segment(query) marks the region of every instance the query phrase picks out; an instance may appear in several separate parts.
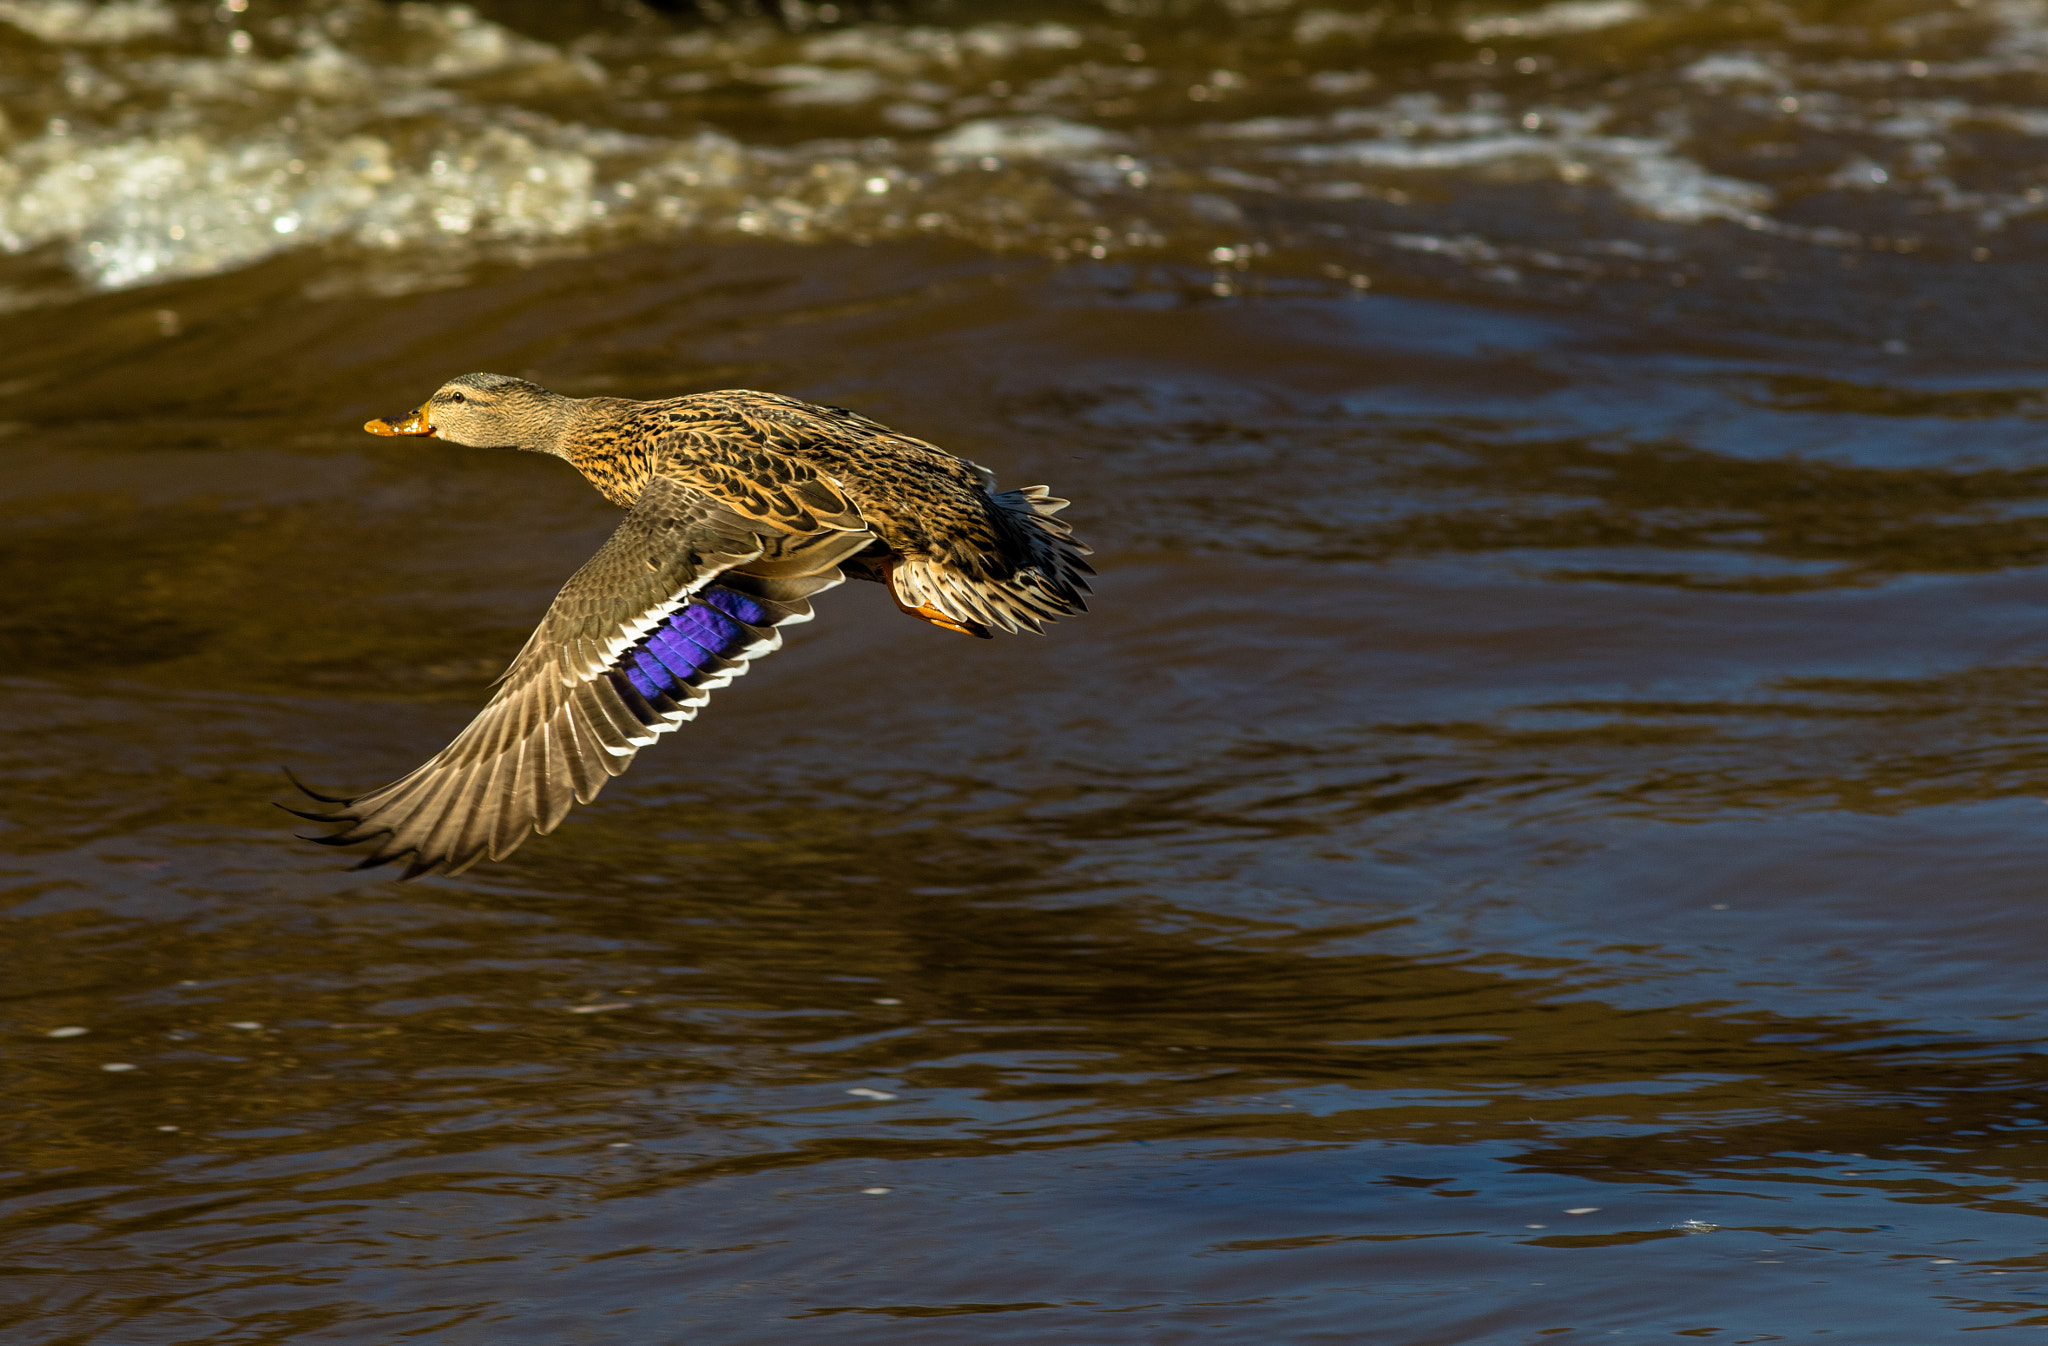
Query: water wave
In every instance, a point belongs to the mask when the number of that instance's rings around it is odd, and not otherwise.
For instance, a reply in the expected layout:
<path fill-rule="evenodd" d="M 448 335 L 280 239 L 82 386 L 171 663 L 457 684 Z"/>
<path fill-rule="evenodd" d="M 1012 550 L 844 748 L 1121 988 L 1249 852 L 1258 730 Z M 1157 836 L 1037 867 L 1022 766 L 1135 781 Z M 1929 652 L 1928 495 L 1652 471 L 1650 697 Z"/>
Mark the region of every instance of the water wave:
<path fill-rule="evenodd" d="M 1199 260 L 1228 288 L 1251 265 L 1364 280 L 1427 258 L 1499 287 L 1673 274 L 1768 279 L 1774 263 L 1739 249 L 1777 244 L 1984 260 L 2021 254 L 2048 198 L 2039 145 L 2048 132 L 2048 0 L 1978 0 L 1809 21 L 1794 12 L 1580 0 L 1509 12 L 1460 8 L 1444 16 L 1266 0 L 1178 27 L 1105 9 L 1069 22 L 875 23 L 812 5 L 802 32 L 751 20 L 681 28 L 645 13 L 544 42 L 464 6 L 341 0 L 199 9 L 152 0 L 0 0 L 0 250 L 60 257 L 86 288 L 113 288 L 219 272 L 310 247 L 341 257 L 717 234 L 860 241 L 936 234 L 1054 257 Z"/>

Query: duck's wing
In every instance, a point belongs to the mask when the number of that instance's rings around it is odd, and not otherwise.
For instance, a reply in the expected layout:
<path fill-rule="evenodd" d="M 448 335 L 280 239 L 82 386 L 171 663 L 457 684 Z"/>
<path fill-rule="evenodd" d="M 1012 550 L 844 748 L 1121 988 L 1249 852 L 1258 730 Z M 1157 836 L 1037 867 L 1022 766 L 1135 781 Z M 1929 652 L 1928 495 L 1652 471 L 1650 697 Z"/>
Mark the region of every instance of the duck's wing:
<path fill-rule="evenodd" d="M 763 529 L 702 489 L 656 476 L 608 542 L 568 581 L 476 720 L 435 757 L 405 777 L 308 818 L 349 825 L 319 842 L 340 846 L 367 843 L 373 848 L 358 869 L 409 858 L 406 879 L 428 872 L 457 874 L 482 859 L 507 856 L 531 833 L 553 831 L 574 802 L 588 802 L 656 736 L 692 718 L 711 692 L 745 671 L 750 661 L 781 646 L 780 626 L 811 619 L 808 596 L 842 581 L 835 564 L 871 540 L 862 528 L 822 526 L 798 537 Z M 733 575 L 734 567 L 756 567 L 768 573 Z"/>

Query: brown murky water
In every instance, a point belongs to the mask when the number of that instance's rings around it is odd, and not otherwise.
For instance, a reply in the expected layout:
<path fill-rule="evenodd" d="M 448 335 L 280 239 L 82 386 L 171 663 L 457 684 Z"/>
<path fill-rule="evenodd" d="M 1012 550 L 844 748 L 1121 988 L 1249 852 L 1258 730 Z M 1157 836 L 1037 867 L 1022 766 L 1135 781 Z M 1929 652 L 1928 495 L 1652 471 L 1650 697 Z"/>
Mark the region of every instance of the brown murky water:
<path fill-rule="evenodd" d="M 535 7 L 77 5 L 0 2 L 0 548 L 0 871 L 4 871 L 3 1322 L 9 1343 L 1426 1343 L 1832 1339 L 1912 1346 L 1976 1330 L 2048 1327 L 2041 900 L 2048 883 L 2048 469 L 2042 457 L 2048 9 L 2029 3 L 1469 9 L 1256 3 L 789 8 L 804 28 Z M 525 374 L 574 395 L 762 387 L 852 407 L 1066 496 L 1103 572 L 1095 611 L 1040 638 L 972 642 L 904 620 L 871 585 L 826 594 L 817 620 L 551 836 L 461 878 L 400 884 L 294 840 L 278 765 L 350 789 L 407 771 L 456 731 L 613 513 L 559 462 L 366 437 L 356 427 L 472 367 Z"/>

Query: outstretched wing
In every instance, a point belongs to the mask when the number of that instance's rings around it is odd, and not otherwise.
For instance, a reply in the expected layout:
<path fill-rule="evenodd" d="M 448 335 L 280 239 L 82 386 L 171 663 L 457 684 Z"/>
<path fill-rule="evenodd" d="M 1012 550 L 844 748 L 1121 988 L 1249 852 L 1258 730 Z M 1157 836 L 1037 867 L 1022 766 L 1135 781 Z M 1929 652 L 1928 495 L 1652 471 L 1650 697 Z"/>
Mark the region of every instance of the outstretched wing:
<path fill-rule="evenodd" d="M 491 702 L 453 742 L 411 774 L 324 813 L 300 815 L 349 826 L 318 841 L 332 845 L 372 844 L 361 869 L 411 857 L 405 876 L 460 872 L 486 857 L 502 859 L 533 833 L 553 831 L 574 802 L 588 802 L 656 736 L 693 717 L 712 691 L 745 671 L 750 660 L 780 647 L 780 626 L 810 619 L 809 595 L 840 582 L 836 563 L 871 540 L 855 518 L 798 539 L 770 531 L 692 486 L 656 476 L 611 538 L 569 581 L 506 674 Z M 753 565 L 762 575 L 730 575 L 733 568 Z"/>

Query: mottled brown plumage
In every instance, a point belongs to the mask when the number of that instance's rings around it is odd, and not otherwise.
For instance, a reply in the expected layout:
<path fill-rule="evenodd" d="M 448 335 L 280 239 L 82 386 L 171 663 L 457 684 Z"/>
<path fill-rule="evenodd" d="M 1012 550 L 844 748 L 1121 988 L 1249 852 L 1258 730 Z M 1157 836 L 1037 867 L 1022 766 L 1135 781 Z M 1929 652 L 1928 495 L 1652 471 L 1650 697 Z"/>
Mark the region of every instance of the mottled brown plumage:
<path fill-rule="evenodd" d="M 544 451 L 573 463 L 609 501 L 630 511 L 610 541 L 568 582 L 480 715 L 444 751 L 406 777 L 351 800 L 317 796 L 342 807 L 306 818 L 348 824 L 323 844 L 373 846 L 362 868 L 408 858 L 407 875 L 460 872 L 487 856 L 501 859 L 533 832 L 551 832 L 574 801 L 587 802 L 649 742 L 693 716 L 709 695 L 781 643 L 781 626 L 811 619 L 810 597 L 852 575 L 885 583 L 902 610 L 944 628 L 988 638 L 995 631 L 1041 630 L 1044 622 L 1084 609 L 1088 551 L 1054 515 L 1067 504 L 1038 486 L 998 493 L 987 470 L 851 412 L 753 391 L 723 391 L 652 402 L 567 398 L 505 375 L 469 374 L 449 382 L 412 416 L 369 422 L 373 434 L 438 436 L 465 445 Z"/>

